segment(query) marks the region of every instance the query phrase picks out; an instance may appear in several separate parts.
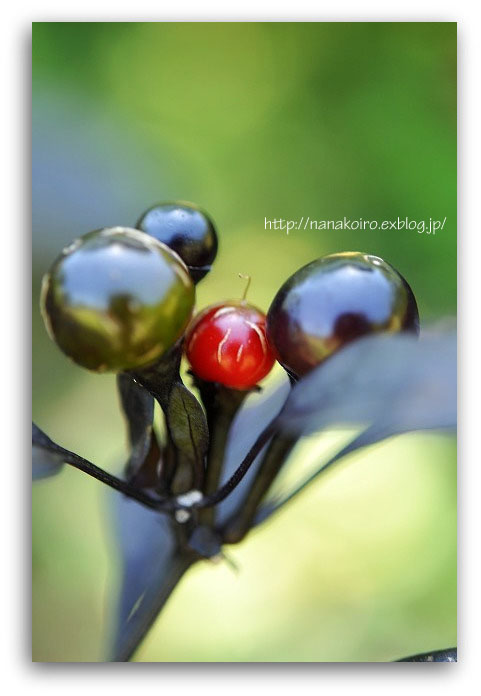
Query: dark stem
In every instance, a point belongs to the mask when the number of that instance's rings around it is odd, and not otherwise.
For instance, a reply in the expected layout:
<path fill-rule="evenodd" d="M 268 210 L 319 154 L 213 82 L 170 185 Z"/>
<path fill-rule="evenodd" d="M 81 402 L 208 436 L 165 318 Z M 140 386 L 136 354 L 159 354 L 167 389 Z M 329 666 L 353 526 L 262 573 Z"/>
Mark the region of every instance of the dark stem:
<path fill-rule="evenodd" d="M 319 476 L 323 474 L 349 454 L 359 448 L 370 444 L 369 438 L 363 443 L 363 439 L 370 429 L 362 432 L 336 453 L 303 481 L 298 485 L 285 497 L 259 508 L 254 523 L 256 525 L 264 521 L 291 501 L 304 490 Z"/>
<path fill-rule="evenodd" d="M 150 392 L 157 401 L 163 410 L 167 409 L 169 394 L 174 382 L 181 378 L 179 373 L 182 353 L 182 343 L 178 343 L 171 348 L 158 362 L 151 366 L 136 370 L 132 370 L 129 374 L 141 385 Z"/>
<path fill-rule="evenodd" d="M 277 416 L 260 434 L 242 462 L 228 481 L 219 489 L 214 493 L 205 497 L 193 507 L 200 508 L 210 507 L 219 503 L 227 497 L 237 486 L 242 480 L 247 473 L 259 453 L 275 432 L 277 424 Z"/>
<path fill-rule="evenodd" d="M 170 513 L 176 510 L 185 509 L 200 509 L 214 506 L 226 498 L 244 478 L 259 453 L 275 433 L 277 427 L 278 417 L 277 415 L 266 428 L 262 431 L 237 469 L 224 485 L 215 492 L 205 496 L 199 501 L 190 506 L 180 503 L 175 499 L 157 499 L 133 487 L 128 483 L 110 474 L 78 455 L 55 444 L 41 432 L 37 437 L 36 444 L 61 455 L 63 461 L 88 474 L 100 481 L 134 499 L 152 509 L 162 512 Z"/>
<path fill-rule="evenodd" d="M 225 524 L 222 531 L 223 540 L 228 543 L 237 543 L 242 540 L 252 526 L 258 508 L 286 460 L 299 439 L 297 435 L 289 435 L 277 433 L 272 439 L 263 457 L 255 477 L 237 510 Z"/>
<path fill-rule="evenodd" d="M 250 392 L 231 389 L 216 383 L 206 382 L 194 377 L 206 412 L 210 438 L 203 491 L 206 496 L 211 495 L 217 490 L 222 473 L 226 449 L 232 424 L 235 417 L 246 398 Z M 213 507 L 205 507 L 199 513 L 199 521 L 209 526 L 213 526 L 215 519 L 215 511 Z"/>
<path fill-rule="evenodd" d="M 132 486 L 127 482 L 120 479 L 106 472 L 102 469 L 79 455 L 59 445 L 53 441 L 34 423 L 32 423 L 32 445 L 40 448 L 48 452 L 55 453 L 61 461 L 74 467 L 80 470 L 114 489 L 119 491 L 145 505 L 150 508 L 158 510 L 163 509 L 167 509 L 164 501 L 158 500 Z"/>
<path fill-rule="evenodd" d="M 87 460 L 72 452 L 68 452 L 68 460 L 65 456 L 65 462 L 74 467 L 93 477 L 112 488 L 119 491 L 152 509 L 159 510 L 163 502 L 156 499 L 116 477 L 106 472 Z M 62 454 L 68 451 L 60 449 Z"/>
<path fill-rule="evenodd" d="M 175 499 L 165 500 L 156 499 L 130 486 L 125 482 L 111 475 L 75 454 L 69 452 L 70 459 L 65 461 L 79 469 L 142 503 L 147 506 L 161 512 L 170 512 L 181 509 L 186 509 L 185 505 L 178 503 Z M 237 486 L 247 473 L 259 453 L 275 432 L 277 424 L 277 417 L 263 430 L 237 469 L 227 482 L 213 494 L 205 496 L 198 502 L 194 504 L 191 508 L 200 509 L 216 505 L 227 497 Z"/>

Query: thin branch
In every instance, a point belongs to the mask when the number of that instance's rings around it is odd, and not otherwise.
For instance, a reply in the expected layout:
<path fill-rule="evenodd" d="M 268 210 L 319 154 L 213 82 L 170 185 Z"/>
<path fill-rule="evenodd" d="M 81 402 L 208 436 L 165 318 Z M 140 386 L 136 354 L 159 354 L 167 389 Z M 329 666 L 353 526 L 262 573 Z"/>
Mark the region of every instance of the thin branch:
<path fill-rule="evenodd" d="M 113 475 L 110 474 L 79 455 L 64 448 L 54 442 L 36 427 L 33 443 L 37 446 L 47 451 L 53 452 L 59 455 L 64 463 L 68 464 L 80 470 L 114 489 L 123 493 L 150 508 L 158 510 L 162 509 L 163 501 L 154 498 Z"/>
<path fill-rule="evenodd" d="M 257 511 L 273 482 L 298 441 L 299 436 L 277 432 L 272 438 L 263 457 L 255 476 L 238 507 L 228 520 L 222 527 L 223 537 L 227 543 L 237 543 L 243 539 L 251 527 Z"/>
<path fill-rule="evenodd" d="M 277 416 L 260 434 L 242 462 L 228 481 L 219 489 L 213 494 L 204 497 L 192 507 L 199 508 L 203 508 L 213 506 L 219 503 L 227 497 L 237 486 L 245 476 L 259 453 L 273 435 L 276 429 L 277 423 Z"/>
<path fill-rule="evenodd" d="M 114 489 L 119 491 L 152 509 L 159 510 L 159 505 L 163 502 L 145 493 L 140 490 L 133 487 L 124 481 L 106 472 L 87 460 L 73 453 L 69 453 L 69 459 L 65 459 L 66 463 L 86 473 Z"/>
<path fill-rule="evenodd" d="M 290 502 L 309 486 L 317 477 L 328 470 L 342 458 L 361 447 L 368 446 L 373 443 L 365 440 L 365 436 L 371 430 L 368 429 L 357 436 L 330 458 L 323 465 L 296 487 L 285 497 L 259 508 L 253 525 L 258 525 L 280 509 Z"/>
<path fill-rule="evenodd" d="M 133 487 L 126 482 L 108 473 L 82 457 L 59 446 L 42 433 L 45 439 L 36 443 L 46 449 L 60 454 L 65 462 L 90 475 L 98 480 L 147 506 L 160 512 L 171 512 L 182 509 L 199 508 L 206 508 L 216 505 L 226 498 L 237 486 L 247 473 L 259 453 L 277 430 L 277 415 L 261 433 L 237 469 L 227 482 L 213 494 L 202 497 L 199 501 L 189 506 L 179 502 L 175 499 L 157 499 Z"/>

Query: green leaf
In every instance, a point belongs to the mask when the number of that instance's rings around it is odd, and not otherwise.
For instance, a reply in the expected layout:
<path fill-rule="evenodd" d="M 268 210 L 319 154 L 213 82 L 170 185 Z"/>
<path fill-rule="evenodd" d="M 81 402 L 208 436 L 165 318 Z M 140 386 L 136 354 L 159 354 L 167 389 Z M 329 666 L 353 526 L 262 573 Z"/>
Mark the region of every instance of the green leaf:
<path fill-rule="evenodd" d="M 195 485 L 200 487 L 204 473 L 204 460 L 209 444 L 209 432 L 205 414 L 200 404 L 191 392 L 180 382 L 175 382 L 170 392 L 166 416 L 169 432 L 176 447 L 184 458 L 186 458 L 193 468 Z"/>

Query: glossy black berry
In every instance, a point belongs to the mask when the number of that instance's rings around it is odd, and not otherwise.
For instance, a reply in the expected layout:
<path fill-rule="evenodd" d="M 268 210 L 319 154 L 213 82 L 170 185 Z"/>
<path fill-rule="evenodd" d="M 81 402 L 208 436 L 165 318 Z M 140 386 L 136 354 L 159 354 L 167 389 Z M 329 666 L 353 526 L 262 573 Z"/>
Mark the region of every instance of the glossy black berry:
<path fill-rule="evenodd" d="M 41 303 L 42 313 L 50 335 L 64 353 L 79 365 L 94 371 L 118 371 L 141 367 L 158 359 L 179 339 L 191 317 L 195 299 L 195 289 L 185 264 L 171 249 L 145 234 L 130 228 L 115 227 L 89 233 L 69 245 L 56 260 L 43 282 Z"/>
<path fill-rule="evenodd" d="M 390 265 L 378 257 L 360 252 L 345 252 L 322 257 L 301 268 L 286 281 L 273 300 L 267 316 L 267 335 L 279 362 L 294 376 L 302 376 L 346 344 L 366 334 L 378 332 L 419 331 L 419 315 L 413 292 L 403 277 Z"/>
<path fill-rule="evenodd" d="M 188 267 L 191 275 L 195 283 L 199 282 L 209 271 L 217 253 L 218 243 L 216 230 L 213 222 L 205 212 L 193 204 L 181 202 L 158 204 L 145 212 L 138 221 L 136 227 L 172 248 L 182 259 Z"/>

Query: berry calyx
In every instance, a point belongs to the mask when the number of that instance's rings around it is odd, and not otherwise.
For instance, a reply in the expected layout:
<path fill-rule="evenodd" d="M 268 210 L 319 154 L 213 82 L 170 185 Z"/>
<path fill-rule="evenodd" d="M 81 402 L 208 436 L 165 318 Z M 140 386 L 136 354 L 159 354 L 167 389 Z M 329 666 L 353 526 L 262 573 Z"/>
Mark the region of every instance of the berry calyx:
<path fill-rule="evenodd" d="M 250 389 L 269 373 L 273 366 L 275 358 L 266 336 L 266 317 L 260 310 L 244 301 L 232 301 L 207 307 L 195 317 L 186 334 L 185 351 L 193 372 L 198 377 L 209 382 L 216 382 L 228 387 L 241 390 Z"/>
<path fill-rule="evenodd" d="M 181 336 L 192 314 L 195 298 L 195 290 L 185 264 L 171 249 L 138 230 L 121 227 L 114 227 L 88 233 L 65 248 L 43 280 L 41 303 L 42 314 L 49 334 L 65 354 L 82 367 L 98 372 L 127 370 L 150 364 L 160 358 Z"/>
<path fill-rule="evenodd" d="M 379 257 L 359 252 L 345 252 L 325 256 L 310 263 L 300 269 L 287 280 L 275 296 L 267 315 L 267 334 L 278 360 L 290 374 L 300 377 L 322 362 L 346 344 L 364 335 L 378 332 L 419 331 L 419 317 L 415 297 L 407 282 L 394 268 Z"/>
<path fill-rule="evenodd" d="M 209 271 L 217 253 L 218 243 L 216 230 L 213 222 L 206 212 L 194 204 L 182 202 L 175 202 L 156 205 L 147 210 L 140 218 L 135 227 L 148 234 L 173 249 L 182 259 L 187 266 L 195 283 L 202 279 Z"/>

